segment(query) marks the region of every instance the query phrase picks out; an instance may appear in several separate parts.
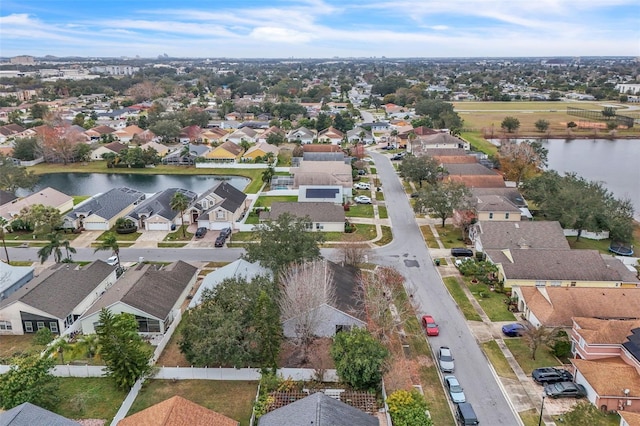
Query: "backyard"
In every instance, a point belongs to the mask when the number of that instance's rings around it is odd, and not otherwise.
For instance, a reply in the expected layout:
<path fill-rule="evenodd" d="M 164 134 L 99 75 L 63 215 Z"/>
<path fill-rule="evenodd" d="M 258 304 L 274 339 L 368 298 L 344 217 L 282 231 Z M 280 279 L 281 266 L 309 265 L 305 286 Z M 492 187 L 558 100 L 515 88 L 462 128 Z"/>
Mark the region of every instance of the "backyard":
<path fill-rule="evenodd" d="M 104 378 L 59 378 L 59 401 L 54 410 L 57 413 L 71 419 L 104 419 L 108 425 L 117 412 L 126 396 L 126 392 L 118 390 L 110 379 Z"/>

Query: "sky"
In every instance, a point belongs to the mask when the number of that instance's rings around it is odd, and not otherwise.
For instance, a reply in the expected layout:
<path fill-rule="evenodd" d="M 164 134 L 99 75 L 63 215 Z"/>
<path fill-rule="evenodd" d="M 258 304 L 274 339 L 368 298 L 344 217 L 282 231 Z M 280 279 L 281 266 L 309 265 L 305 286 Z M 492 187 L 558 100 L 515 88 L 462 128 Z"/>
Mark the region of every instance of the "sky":
<path fill-rule="evenodd" d="M 636 0 L 243 0 L 235 1 L 203 0 L 0 0 L 0 56 L 32 55 L 37 56 L 131 57 L 154 58 L 164 53 L 172 57 L 235 58 L 432 57 L 640 56 L 640 1 Z"/>

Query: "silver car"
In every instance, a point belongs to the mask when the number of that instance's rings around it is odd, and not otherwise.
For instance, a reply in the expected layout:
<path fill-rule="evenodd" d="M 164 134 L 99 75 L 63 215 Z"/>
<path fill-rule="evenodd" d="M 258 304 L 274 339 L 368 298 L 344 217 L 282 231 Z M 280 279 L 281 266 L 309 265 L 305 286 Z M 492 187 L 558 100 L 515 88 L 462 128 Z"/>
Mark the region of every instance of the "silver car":
<path fill-rule="evenodd" d="M 454 373 L 454 359 L 450 350 L 448 346 L 440 346 L 438 353 L 438 360 L 441 371 L 445 373 Z"/>
<path fill-rule="evenodd" d="M 451 398 L 454 403 L 461 403 L 466 402 L 466 397 L 461 386 L 460 385 L 456 377 L 452 375 L 448 375 L 443 377 L 448 391 Z"/>

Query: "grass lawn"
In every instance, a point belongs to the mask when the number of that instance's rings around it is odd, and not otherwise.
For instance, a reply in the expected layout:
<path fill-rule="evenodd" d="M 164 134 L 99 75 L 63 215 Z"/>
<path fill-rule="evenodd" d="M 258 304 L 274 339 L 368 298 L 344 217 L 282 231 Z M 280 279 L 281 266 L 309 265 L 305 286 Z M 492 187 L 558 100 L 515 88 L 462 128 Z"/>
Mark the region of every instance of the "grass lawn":
<path fill-rule="evenodd" d="M 485 284 L 479 283 L 475 284 L 471 283 L 469 278 L 465 277 L 465 281 L 470 291 L 478 301 L 484 311 L 490 319 L 492 321 L 515 321 L 515 316 L 507 308 L 507 304 L 503 301 L 508 297 L 504 294 L 493 291 L 490 291 L 489 287 Z"/>
<path fill-rule="evenodd" d="M 582 426 L 587 424 L 590 426 L 620 426 L 620 415 L 616 413 L 606 413 L 599 411 L 596 418 L 593 416 L 589 416 L 588 419 L 586 418 L 577 419 L 577 421 L 573 422 L 566 420 L 563 415 L 552 416 L 557 425 L 570 426 Z M 532 426 L 538 425 L 535 422 Z M 530 426 L 527 423 L 526 426 Z"/>
<path fill-rule="evenodd" d="M 12 357 L 15 353 L 20 353 L 41 351 L 45 346 L 37 345 L 33 342 L 35 335 L 31 335 L 0 335 L 0 359 L 4 359 Z"/>
<path fill-rule="evenodd" d="M 249 425 L 253 406 L 258 386 L 257 382 L 205 380 L 147 380 L 132 406 L 129 415 L 142 410 L 176 395 L 181 396 L 195 403 L 239 421 L 241 426 Z"/>
<path fill-rule="evenodd" d="M 187 231 L 187 225 L 182 225 L 174 231 L 167 234 L 163 240 L 164 241 L 190 241 L 193 237 L 194 234 Z M 184 227 L 184 233 L 182 232 Z"/>
<path fill-rule="evenodd" d="M 373 206 L 369 204 L 358 204 L 354 205 L 351 205 L 348 211 L 345 212 L 346 217 L 357 217 L 370 218 L 374 218 Z"/>
<path fill-rule="evenodd" d="M 244 223 L 247 224 L 251 224 L 255 225 L 259 224 L 259 216 L 257 213 L 253 212 L 249 212 L 249 213 Z"/>
<path fill-rule="evenodd" d="M 495 155 L 498 151 L 498 147 L 493 144 L 485 139 L 482 135 L 477 132 L 464 132 L 460 135 L 464 140 L 468 141 L 472 147 L 476 150 L 484 153 L 488 155 Z"/>
<path fill-rule="evenodd" d="M 126 392 L 118 390 L 110 379 L 106 378 L 59 378 L 60 387 L 58 392 L 59 402 L 54 412 L 71 419 L 105 419 L 108 425 L 117 412 L 127 394 Z"/>
<path fill-rule="evenodd" d="M 255 201 L 254 207 L 269 207 L 275 202 L 297 202 L 298 196 L 293 195 L 291 196 L 261 196 Z"/>
<path fill-rule="evenodd" d="M 381 226 L 382 234 L 382 238 L 374 243 L 379 246 L 383 246 L 389 244 L 393 239 L 392 230 L 391 232 L 391 227 L 387 226 Z"/>
<path fill-rule="evenodd" d="M 378 214 L 381 219 L 387 219 L 388 217 L 388 215 L 387 208 L 383 206 L 379 206 L 378 209 Z"/>
<path fill-rule="evenodd" d="M 79 204 L 89 198 L 92 198 L 89 196 L 73 196 L 73 202 L 74 206 L 75 206 Z"/>
<path fill-rule="evenodd" d="M 9 232 L 5 233 L 5 240 L 8 246 L 13 246 L 10 244 L 12 240 L 23 241 L 39 241 L 44 242 L 49 241 L 48 233 L 35 234 L 31 232 L 19 231 L 15 232 Z M 63 240 L 73 240 L 78 237 L 79 234 L 68 232 L 61 232 L 60 234 Z"/>
<path fill-rule="evenodd" d="M 609 250 L 611 240 L 607 239 L 603 240 L 595 240 L 587 239 L 583 237 L 578 241 L 576 241 L 576 237 L 571 236 L 566 238 L 572 250 L 573 249 L 586 249 L 597 250 L 605 254 L 612 254 Z M 640 241 L 634 241 L 633 244 L 637 247 Z"/>
<path fill-rule="evenodd" d="M 429 225 L 423 225 L 419 227 L 421 231 L 428 248 L 437 248 L 439 247 L 436 239 Z"/>
<path fill-rule="evenodd" d="M 379 201 L 384 201 L 384 193 L 381 191 L 375 193 L 375 199 Z"/>
<path fill-rule="evenodd" d="M 464 292 L 456 276 L 442 278 L 449 292 L 456 302 L 458 306 L 467 320 L 481 321 L 480 315 L 476 311 Z"/>
<path fill-rule="evenodd" d="M 535 409 L 532 409 L 524 411 L 518 413 L 525 426 L 538 426 L 539 417 L 539 413 L 540 412 Z"/>
<path fill-rule="evenodd" d="M 252 241 L 253 237 L 253 233 L 251 232 L 239 232 L 232 234 L 231 241 L 236 242 Z"/>
<path fill-rule="evenodd" d="M 505 343 L 512 353 L 517 362 L 526 374 L 530 375 L 533 370 L 537 368 L 562 365 L 561 363 L 551 352 L 545 345 L 537 349 L 535 361 L 531 359 L 531 352 L 526 343 L 522 338 L 504 338 Z"/>
<path fill-rule="evenodd" d="M 106 231 L 96 238 L 96 241 L 103 241 L 109 233 L 110 234 L 115 234 L 116 236 L 117 241 L 136 241 L 139 236 L 142 235 L 140 232 L 136 232 L 128 234 L 119 234 L 114 231 L 113 229 L 109 231 Z"/>
<path fill-rule="evenodd" d="M 158 242 L 157 245 L 158 248 L 181 248 L 186 246 L 187 245 L 186 241 L 185 243 L 181 243 L 163 242 Z"/>
<path fill-rule="evenodd" d="M 451 225 L 447 224 L 444 228 L 439 225 L 435 226 L 435 230 L 439 235 L 440 239 L 443 244 L 445 248 L 449 248 L 465 246 L 462 237 L 462 230 Z"/>
<path fill-rule="evenodd" d="M 498 376 L 511 379 L 518 379 L 515 373 L 507 361 L 504 355 L 495 341 L 491 340 L 482 344 L 482 348 L 489 359 L 496 372 Z"/>
<path fill-rule="evenodd" d="M 377 169 L 374 167 L 370 167 L 370 174 L 377 174 Z"/>

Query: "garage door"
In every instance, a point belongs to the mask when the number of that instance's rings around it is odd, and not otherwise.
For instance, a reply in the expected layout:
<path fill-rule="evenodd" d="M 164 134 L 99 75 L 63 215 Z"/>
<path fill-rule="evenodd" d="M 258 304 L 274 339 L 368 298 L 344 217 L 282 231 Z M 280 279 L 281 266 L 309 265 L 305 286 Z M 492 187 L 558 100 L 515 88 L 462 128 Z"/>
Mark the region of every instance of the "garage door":
<path fill-rule="evenodd" d="M 147 222 L 147 229 L 151 231 L 165 231 L 169 230 L 170 225 L 164 222 L 156 223 Z"/>
<path fill-rule="evenodd" d="M 212 230 L 220 230 L 231 227 L 231 223 L 227 222 L 211 222 L 210 225 L 209 229 Z"/>

